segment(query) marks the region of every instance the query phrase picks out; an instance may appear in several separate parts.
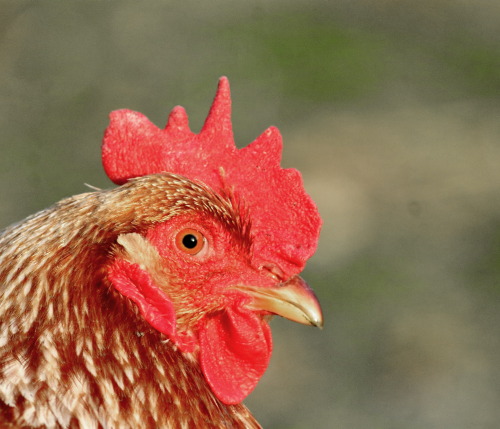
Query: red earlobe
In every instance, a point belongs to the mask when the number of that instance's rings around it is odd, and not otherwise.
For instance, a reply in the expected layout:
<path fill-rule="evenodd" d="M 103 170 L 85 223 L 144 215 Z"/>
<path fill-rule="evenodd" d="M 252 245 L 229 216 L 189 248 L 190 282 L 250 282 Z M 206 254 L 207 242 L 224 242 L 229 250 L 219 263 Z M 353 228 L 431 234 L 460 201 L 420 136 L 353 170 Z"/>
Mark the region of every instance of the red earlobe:
<path fill-rule="evenodd" d="M 109 268 L 108 273 L 108 277 L 114 287 L 123 295 L 127 297 L 136 303 L 139 309 L 141 314 L 149 324 L 172 339 L 176 339 L 176 317 L 174 307 L 168 296 L 160 289 L 156 286 L 148 273 L 143 270 L 137 265 L 121 259 L 117 259 Z"/>

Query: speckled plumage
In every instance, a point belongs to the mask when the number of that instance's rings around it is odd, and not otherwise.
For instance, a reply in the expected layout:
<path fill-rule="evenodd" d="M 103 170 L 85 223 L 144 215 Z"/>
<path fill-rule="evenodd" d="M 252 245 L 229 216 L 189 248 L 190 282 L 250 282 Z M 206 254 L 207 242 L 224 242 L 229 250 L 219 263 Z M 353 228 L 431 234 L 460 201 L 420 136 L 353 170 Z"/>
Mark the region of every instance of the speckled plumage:
<path fill-rule="evenodd" d="M 230 198 L 215 195 L 202 186 L 173 174 L 160 174 L 135 179 L 120 187 L 107 191 L 98 191 L 71 197 L 5 230 L 0 237 L 0 427 L 99 428 L 256 428 L 260 427 L 243 405 L 226 405 L 216 398 L 209 387 L 193 354 L 181 352 L 168 338 L 150 326 L 140 315 L 135 305 L 110 286 L 104 270 L 116 253 L 125 251 L 116 243 L 121 234 L 142 233 L 152 225 L 166 221 L 180 212 L 188 210 L 208 211 L 242 233 L 245 229 Z"/>

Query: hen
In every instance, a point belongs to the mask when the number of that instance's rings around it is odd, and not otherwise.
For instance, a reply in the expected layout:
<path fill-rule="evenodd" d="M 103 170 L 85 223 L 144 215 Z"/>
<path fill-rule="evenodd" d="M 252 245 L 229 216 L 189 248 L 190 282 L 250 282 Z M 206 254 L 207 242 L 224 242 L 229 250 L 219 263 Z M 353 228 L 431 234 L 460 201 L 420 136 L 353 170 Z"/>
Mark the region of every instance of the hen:
<path fill-rule="evenodd" d="M 179 106 L 171 112 L 166 129 L 160 130 L 139 113 L 126 110 L 112 112 L 103 143 L 103 165 L 109 177 L 120 187 L 73 196 L 6 229 L 0 237 L 0 427 L 99 428 L 253 428 L 260 426 L 242 403 L 266 370 L 272 347 L 269 319 L 275 314 L 304 324 L 322 326 L 322 312 L 314 293 L 298 275 L 316 248 L 321 221 L 315 205 L 303 189 L 300 173 L 292 169 L 280 169 L 281 139 L 278 129 L 270 128 L 243 150 L 235 147 L 232 134 L 229 83 L 222 77 L 211 109 L 200 134 L 191 133 L 185 111 Z"/>

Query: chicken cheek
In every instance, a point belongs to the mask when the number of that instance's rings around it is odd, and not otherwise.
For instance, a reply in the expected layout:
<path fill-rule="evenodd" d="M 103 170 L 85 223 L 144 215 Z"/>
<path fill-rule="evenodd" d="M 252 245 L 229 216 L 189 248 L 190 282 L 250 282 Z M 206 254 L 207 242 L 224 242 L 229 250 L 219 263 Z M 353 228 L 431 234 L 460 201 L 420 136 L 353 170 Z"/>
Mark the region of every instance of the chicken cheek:
<path fill-rule="evenodd" d="M 223 402 L 227 404 L 236 404 L 242 402 L 255 387 L 267 368 L 272 350 L 272 340 L 270 327 L 256 314 L 243 308 L 234 306 L 217 315 L 208 319 L 199 334 L 201 367 L 208 382 L 216 396 Z"/>

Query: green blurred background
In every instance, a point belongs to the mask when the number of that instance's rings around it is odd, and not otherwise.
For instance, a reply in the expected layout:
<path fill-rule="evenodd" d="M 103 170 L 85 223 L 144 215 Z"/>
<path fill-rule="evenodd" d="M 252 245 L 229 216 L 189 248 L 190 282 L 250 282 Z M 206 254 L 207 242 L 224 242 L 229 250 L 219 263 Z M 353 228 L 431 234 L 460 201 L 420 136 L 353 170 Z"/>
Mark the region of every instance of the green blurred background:
<path fill-rule="evenodd" d="M 172 106 L 179 104 L 187 108 L 193 131 L 199 131 L 214 95 L 218 77 L 227 74 L 232 86 L 235 137 L 239 147 L 247 144 L 271 124 L 279 126 L 285 139 L 283 166 L 299 168 L 325 220 L 319 247 L 304 274 L 322 301 L 327 324 L 322 331 L 280 320 L 273 320 L 275 350 L 270 368 L 246 403 L 266 428 L 419 428 L 500 428 L 500 13 L 499 1 L 392 0 L 356 1 L 217 1 L 74 1 L 0 2 L 0 226 L 6 226 L 67 196 L 87 191 L 83 183 L 110 188 L 100 163 L 100 143 L 110 110 L 126 107 L 143 112 L 162 128 Z"/>

